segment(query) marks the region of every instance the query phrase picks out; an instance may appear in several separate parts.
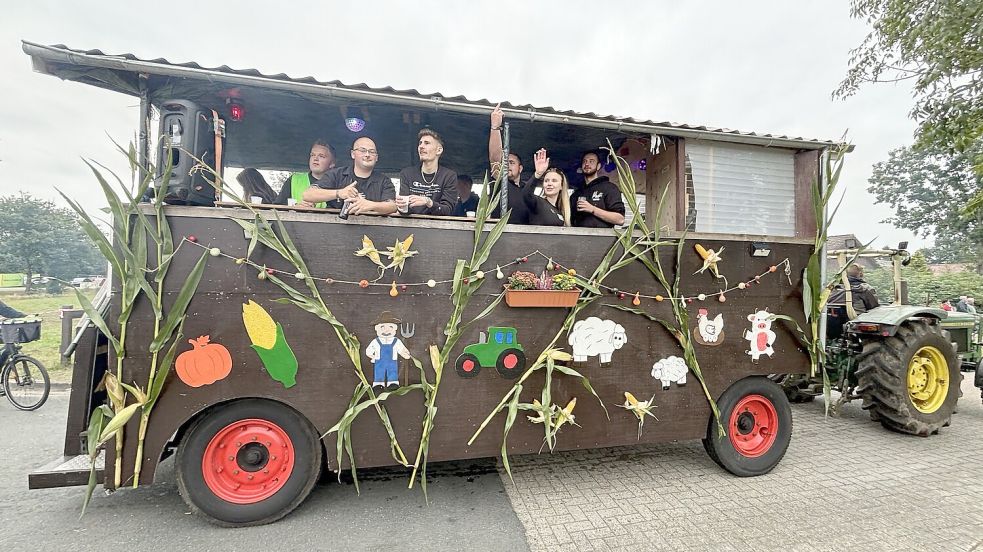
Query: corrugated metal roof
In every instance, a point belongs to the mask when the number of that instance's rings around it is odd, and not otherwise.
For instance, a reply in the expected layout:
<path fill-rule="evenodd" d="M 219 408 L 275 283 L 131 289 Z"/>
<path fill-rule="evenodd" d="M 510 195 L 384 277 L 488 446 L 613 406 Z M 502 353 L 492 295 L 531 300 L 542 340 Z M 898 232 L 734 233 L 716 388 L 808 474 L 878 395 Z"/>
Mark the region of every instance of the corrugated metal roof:
<path fill-rule="evenodd" d="M 564 122 L 587 124 L 629 132 L 653 133 L 785 147 L 809 149 L 820 149 L 838 144 L 833 141 L 748 132 L 725 128 L 597 114 L 505 102 L 496 102 L 486 99 L 472 100 L 464 96 L 447 96 L 438 92 L 424 93 L 414 89 L 376 88 L 363 83 L 347 84 L 337 80 L 321 81 L 311 76 L 299 78 L 283 74 L 265 74 L 256 69 L 237 69 L 224 65 L 217 67 L 205 67 L 195 62 L 175 63 L 163 58 L 143 59 L 133 54 L 107 54 L 99 50 L 81 50 L 62 45 L 46 46 L 23 40 L 22 49 L 35 60 L 35 69 L 58 76 L 56 71 L 47 70 L 43 61 L 87 67 L 98 67 L 121 71 L 179 75 L 191 78 L 235 78 L 259 79 L 271 83 L 283 83 L 321 87 L 328 93 L 346 92 L 388 96 L 393 101 L 400 99 L 418 102 L 429 102 L 449 110 L 469 108 L 488 110 L 498 103 L 512 116 L 521 115 L 534 120 L 538 117 Z M 135 93 L 122 86 L 114 86 L 101 83 L 104 87 L 131 94 Z"/>

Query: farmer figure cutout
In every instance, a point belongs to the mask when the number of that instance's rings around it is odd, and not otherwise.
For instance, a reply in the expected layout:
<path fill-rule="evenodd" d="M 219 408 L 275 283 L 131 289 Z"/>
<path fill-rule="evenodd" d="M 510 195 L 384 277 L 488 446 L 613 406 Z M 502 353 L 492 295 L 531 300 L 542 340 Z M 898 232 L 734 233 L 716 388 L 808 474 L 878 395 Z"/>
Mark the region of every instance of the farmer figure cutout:
<path fill-rule="evenodd" d="M 412 356 L 401 340 L 396 337 L 396 333 L 400 320 L 396 318 L 388 311 L 383 311 L 373 322 L 377 336 L 366 348 L 366 354 L 374 365 L 373 387 L 399 386 L 398 371 L 398 356 L 408 359 Z"/>

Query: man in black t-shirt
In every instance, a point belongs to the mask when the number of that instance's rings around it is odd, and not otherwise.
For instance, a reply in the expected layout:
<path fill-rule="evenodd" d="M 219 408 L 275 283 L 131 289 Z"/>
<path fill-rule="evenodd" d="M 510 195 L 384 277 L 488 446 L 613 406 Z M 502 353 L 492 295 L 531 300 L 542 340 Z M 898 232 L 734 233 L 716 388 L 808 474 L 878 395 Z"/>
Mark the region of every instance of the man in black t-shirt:
<path fill-rule="evenodd" d="M 606 177 L 597 175 L 601 168 L 600 155 L 595 151 L 588 151 L 582 155 L 581 170 L 585 179 L 584 185 L 571 196 L 570 203 L 575 207 L 572 216 L 573 226 L 597 228 L 609 228 L 625 223 L 625 207 L 620 189 Z"/>
<path fill-rule="evenodd" d="M 464 217 L 468 216 L 468 212 L 476 212 L 479 203 L 480 197 L 472 191 L 473 185 L 473 179 L 467 175 L 458 175 L 456 184 L 458 193 L 458 202 L 452 214 L 453 216 Z"/>
<path fill-rule="evenodd" d="M 396 199 L 396 204 L 401 213 L 449 216 L 457 203 L 458 195 L 456 184 L 457 174 L 452 170 L 439 166 L 439 161 L 444 149 L 442 138 L 431 128 L 424 128 L 419 131 L 418 152 L 421 161 L 421 165 L 404 168 L 400 173 L 400 194 Z"/>
<path fill-rule="evenodd" d="M 507 163 L 507 175 L 504 181 L 509 183 L 507 196 L 508 206 L 511 212 L 509 224 L 529 224 L 530 216 L 524 197 L 525 193 L 524 184 L 521 180 L 522 166 L 520 158 L 516 153 L 510 151 Z M 502 164 L 504 147 L 501 134 L 504 120 L 504 115 L 499 105 L 496 105 L 490 116 L 491 122 L 489 140 L 489 160 L 492 167 L 492 177 L 497 179 L 498 167 Z M 500 218 L 500 206 L 496 205 L 491 217 Z"/>
<path fill-rule="evenodd" d="M 367 137 L 359 137 L 352 145 L 351 155 L 354 166 L 331 169 L 310 188 L 303 193 L 304 201 L 313 203 L 320 202 L 327 202 L 329 208 L 342 208 L 342 201 L 351 200 L 349 215 L 387 215 L 395 212 L 395 187 L 390 178 L 373 170 L 378 161 L 378 153 L 374 141 Z"/>

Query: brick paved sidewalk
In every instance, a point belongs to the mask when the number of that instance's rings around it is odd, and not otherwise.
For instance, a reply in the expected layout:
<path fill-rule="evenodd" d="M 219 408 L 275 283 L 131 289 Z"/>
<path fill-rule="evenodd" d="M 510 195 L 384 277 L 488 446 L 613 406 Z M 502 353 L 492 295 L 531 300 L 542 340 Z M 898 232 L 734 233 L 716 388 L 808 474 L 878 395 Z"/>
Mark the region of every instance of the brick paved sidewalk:
<path fill-rule="evenodd" d="M 978 391 L 966 374 L 958 411 L 951 426 L 928 439 L 892 433 L 870 420 L 857 401 L 846 407 L 840 418 L 824 419 L 822 400 L 793 406 L 794 432 L 787 455 L 771 474 L 755 478 L 739 478 L 729 475 L 710 460 L 699 442 L 631 447 L 513 458 L 514 487 L 502 472 L 507 492 L 532 550 L 861 550 L 983 551 L 983 410 Z"/>

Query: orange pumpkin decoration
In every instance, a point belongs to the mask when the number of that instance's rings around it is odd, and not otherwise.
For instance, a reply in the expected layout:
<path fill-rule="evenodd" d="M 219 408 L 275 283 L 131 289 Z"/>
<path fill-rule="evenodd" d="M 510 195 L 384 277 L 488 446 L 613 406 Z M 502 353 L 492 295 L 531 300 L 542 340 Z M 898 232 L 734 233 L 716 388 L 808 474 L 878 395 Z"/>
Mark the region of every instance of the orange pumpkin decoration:
<path fill-rule="evenodd" d="M 228 376 L 232 367 L 232 360 L 231 355 L 227 348 L 220 344 L 209 342 L 209 336 L 205 335 L 188 341 L 193 345 L 193 349 L 180 354 L 175 361 L 175 369 L 181 381 L 192 387 L 199 387 L 213 383 Z"/>

